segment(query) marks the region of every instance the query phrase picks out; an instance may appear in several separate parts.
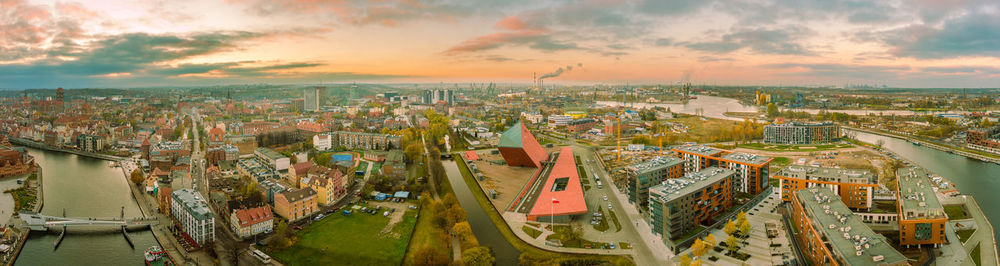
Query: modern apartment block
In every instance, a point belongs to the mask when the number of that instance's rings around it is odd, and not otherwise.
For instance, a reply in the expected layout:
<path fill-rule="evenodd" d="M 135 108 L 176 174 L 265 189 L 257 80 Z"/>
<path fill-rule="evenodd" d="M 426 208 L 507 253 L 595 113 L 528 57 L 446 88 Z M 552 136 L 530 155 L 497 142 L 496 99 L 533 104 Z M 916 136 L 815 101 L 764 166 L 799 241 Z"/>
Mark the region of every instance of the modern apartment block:
<path fill-rule="evenodd" d="M 683 161 L 677 158 L 661 156 L 648 161 L 632 165 L 625 167 L 627 178 L 626 192 L 630 203 L 642 209 L 648 209 L 649 188 L 659 184 L 668 179 L 683 177 Z"/>
<path fill-rule="evenodd" d="M 719 157 L 719 167 L 734 170 L 736 174 L 734 178 L 734 190 L 740 192 L 755 195 L 761 193 L 768 187 L 769 169 L 770 162 L 774 159 L 768 157 L 745 153 L 730 153 Z"/>
<path fill-rule="evenodd" d="M 919 245 L 932 244 L 936 247 L 947 242 L 945 231 L 945 225 L 949 218 L 937 198 L 928 172 L 922 168 L 910 167 L 897 170 L 897 212 L 899 216 L 899 231 L 900 245 Z"/>
<path fill-rule="evenodd" d="M 747 193 L 753 195 L 759 194 L 769 187 L 768 180 L 770 163 L 773 159 L 769 157 L 745 153 L 736 153 L 729 151 L 701 145 L 683 145 L 672 148 L 676 155 L 684 161 L 684 172 L 694 172 L 709 167 L 719 167 L 734 170 L 736 174 L 734 187 L 736 192 Z"/>
<path fill-rule="evenodd" d="M 885 237 L 875 232 L 865 224 L 859 216 L 854 214 L 841 200 L 838 195 L 829 189 L 815 188 L 797 190 L 791 194 L 791 218 L 796 232 L 794 236 L 806 260 L 812 265 L 909 265 L 908 259 L 890 245 Z"/>
<path fill-rule="evenodd" d="M 172 192 L 171 214 L 177 224 L 189 238 L 193 240 L 200 245 L 209 242 L 214 241 L 215 237 L 214 216 L 209 208 L 207 203 L 195 189 L 182 189 Z"/>
<path fill-rule="evenodd" d="M 878 187 L 877 178 L 874 174 L 867 170 L 828 168 L 796 165 L 792 165 L 776 173 L 773 177 L 780 180 L 779 196 L 785 201 L 792 201 L 792 194 L 800 190 L 817 187 L 830 190 L 839 195 L 845 205 L 854 209 L 871 209 L 874 189 Z"/>
<path fill-rule="evenodd" d="M 440 102 L 445 102 L 450 105 L 455 103 L 455 95 L 453 90 L 447 89 L 438 89 L 436 90 L 426 90 L 421 93 L 421 102 L 424 104 L 436 104 Z"/>
<path fill-rule="evenodd" d="M 686 174 L 680 178 L 668 179 L 649 189 L 649 214 L 648 221 L 654 234 L 659 235 L 668 246 L 672 244 L 672 239 L 679 237 L 692 230 L 700 224 L 711 223 L 715 217 L 721 214 L 734 204 L 733 193 L 733 179 L 735 172 L 731 170 L 714 167 L 710 167 L 697 172 Z"/>
<path fill-rule="evenodd" d="M 349 149 L 382 150 L 387 150 L 397 148 L 401 148 L 401 137 L 393 135 L 376 133 L 355 132 L 345 131 L 337 131 L 332 134 L 333 139 L 332 144 L 333 147 L 343 147 Z"/>
<path fill-rule="evenodd" d="M 808 144 L 827 143 L 838 140 L 841 137 L 840 126 L 829 122 L 815 123 L 809 123 L 790 122 L 782 124 L 771 124 L 764 127 L 764 143 L 787 144 Z"/>
<path fill-rule="evenodd" d="M 995 126 L 990 128 L 982 128 L 970 129 L 965 133 L 967 134 L 966 141 L 967 145 L 971 148 L 985 151 L 1000 154 L 1000 126 Z"/>

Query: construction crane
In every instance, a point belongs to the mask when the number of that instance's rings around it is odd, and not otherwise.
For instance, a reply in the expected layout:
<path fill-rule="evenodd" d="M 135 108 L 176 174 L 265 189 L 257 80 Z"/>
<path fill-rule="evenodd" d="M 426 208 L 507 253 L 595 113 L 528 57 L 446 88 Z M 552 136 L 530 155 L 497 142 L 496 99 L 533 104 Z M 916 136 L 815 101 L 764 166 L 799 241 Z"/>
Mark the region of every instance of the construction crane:
<path fill-rule="evenodd" d="M 616 129 L 617 137 L 617 162 L 621 164 L 621 154 L 622 150 L 621 145 L 621 119 L 624 109 L 624 103 L 625 99 L 623 94 L 622 102 L 620 102 L 618 106 L 617 123 L 618 124 Z"/>

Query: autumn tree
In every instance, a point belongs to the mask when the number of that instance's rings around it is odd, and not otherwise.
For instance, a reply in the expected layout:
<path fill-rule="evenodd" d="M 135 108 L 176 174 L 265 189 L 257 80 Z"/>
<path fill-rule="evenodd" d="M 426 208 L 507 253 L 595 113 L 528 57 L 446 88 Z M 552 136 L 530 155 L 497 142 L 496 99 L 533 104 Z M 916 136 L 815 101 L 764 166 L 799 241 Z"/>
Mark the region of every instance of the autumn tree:
<path fill-rule="evenodd" d="M 466 221 L 457 223 L 452 226 L 451 232 L 459 238 L 463 247 L 469 247 L 478 246 L 479 244 L 473 232 L 469 223 Z"/>
<path fill-rule="evenodd" d="M 767 105 L 766 112 L 767 117 L 772 118 L 776 117 L 779 113 L 777 106 L 772 103 L 770 103 Z"/>
<path fill-rule="evenodd" d="M 431 246 L 423 246 L 414 253 L 413 257 L 414 265 L 425 266 L 448 265 L 450 260 L 448 255 L 441 252 L 435 247 Z"/>
<path fill-rule="evenodd" d="M 741 233 L 744 237 L 748 237 L 751 229 L 751 225 L 748 221 L 744 219 L 742 223 L 741 223 L 739 227 L 740 235 Z"/>
<path fill-rule="evenodd" d="M 467 249 L 462 252 L 462 261 L 464 265 L 469 266 L 491 266 L 495 265 L 496 261 L 492 248 L 485 246 L 479 246 L 473 248 Z"/>
<path fill-rule="evenodd" d="M 694 243 L 691 247 L 693 256 L 697 258 L 698 257 L 700 257 L 706 253 L 705 245 L 703 241 L 700 239 L 696 239 Z"/>
<path fill-rule="evenodd" d="M 716 240 L 714 236 L 715 235 L 709 234 L 704 238 L 704 241 L 703 241 L 706 247 L 706 249 L 712 249 L 716 244 Z"/>
<path fill-rule="evenodd" d="M 683 266 L 687 266 L 691 264 L 691 260 L 690 256 L 687 255 L 689 254 L 683 254 L 679 259 L 680 261 L 680 265 Z"/>
<path fill-rule="evenodd" d="M 130 173 L 130 180 L 137 185 L 141 184 L 145 179 L 145 178 L 142 173 L 139 169 L 136 169 Z"/>
<path fill-rule="evenodd" d="M 731 235 L 727 238 L 726 242 L 727 248 L 730 252 L 730 254 L 734 254 L 739 250 L 738 241 L 736 237 Z"/>
<path fill-rule="evenodd" d="M 738 229 L 736 224 L 733 220 L 729 220 L 724 227 L 724 232 L 729 235 L 730 235 L 734 234 L 737 230 Z"/>

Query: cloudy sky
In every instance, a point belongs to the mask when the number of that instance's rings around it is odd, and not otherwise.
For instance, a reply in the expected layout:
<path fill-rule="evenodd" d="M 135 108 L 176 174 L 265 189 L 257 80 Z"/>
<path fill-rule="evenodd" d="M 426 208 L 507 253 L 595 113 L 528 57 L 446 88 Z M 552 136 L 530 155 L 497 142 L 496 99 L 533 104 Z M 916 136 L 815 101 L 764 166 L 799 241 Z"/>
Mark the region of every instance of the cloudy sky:
<path fill-rule="evenodd" d="M 566 1 L 508 0 L 154 0 L 150 1 L 104 0 L 96 1 L 0 0 L 0 88 L 79 87 L 110 87 L 321 82 L 531 82 L 533 74 L 551 76 L 545 82 L 575 84 L 673 83 L 686 78 L 696 84 L 745 85 L 814 85 L 881 84 L 903 87 L 1000 87 L 1000 2 L 993 0 L 600 0 Z"/>

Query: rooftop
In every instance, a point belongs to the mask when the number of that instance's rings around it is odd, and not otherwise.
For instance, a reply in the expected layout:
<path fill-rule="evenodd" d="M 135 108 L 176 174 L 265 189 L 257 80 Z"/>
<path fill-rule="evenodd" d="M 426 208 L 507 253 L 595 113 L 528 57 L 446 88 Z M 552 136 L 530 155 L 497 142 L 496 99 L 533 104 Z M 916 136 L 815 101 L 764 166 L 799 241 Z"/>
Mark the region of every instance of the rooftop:
<path fill-rule="evenodd" d="M 572 150 L 570 147 L 562 147 L 555 162 L 552 166 L 548 176 L 545 180 L 545 185 L 542 189 L 532 209 L 529 213 L 529 216 L 557 216 L 586 213 L 587 209 L 582 186 Z M 557 200 L 557 203 L 553 203 L 552 200 Z M 544 169 L 539 169 L 539 171 L 544 171 Z"/>
<path fill-rule="evenodd" d="M 640 175 L 648 172 L 653 171 L 672 166 L 682 164 L 683 160 L 675 157 L 665 156 L 658 156 L 651 160 L 639 163 L 634 164 L 627 167 L 628 171 L 637 175 Z"/>
<path fill-rule="evenodd" d="M 668 179 L 657 185 L 650 188 L 650 197 L 659 197 L 659 201 L 666 202 L 685 196 L 690 193 L 720 181 L 735 174 L 733 170 L 714 167 L 708 167 L 698 172 L 685 174 L 682 178 Z"/>
<path fill-rule="evenodd" d="M 821 126 L 831 126 L 835 125 L 831 122 L 814 122 L 812 123 L 800 122 L 792 121 L 794 122 L 780 123 L 782 124 L 774 123 L 767 125 L 769 127 L 800 127 Z"/>
<path fill-rule="evenodd" d="M 256 153 L 257 152 L 266 157 L 267 157 L 272 160 L 278 160 L 276 159 L 286 158 L 283 155 L 271 149 L 263 147 L 260 147 L 256 149 Z"/>
<path fill-rule="evenodd" d="M 172 193 L 174 200 L 184 207 L 189 214 L 200 220 L 210 219 L 214 217 L 206 202 L 197 191 L 190 189 L 180 189 L 182 190 L 177 190 Z"/>
<path fill-rule="evenodd" d="M 874 174 L 867 170 L 855 169 L 849 169 L 831 168 L 796 165 L 791 165 L 778 172 L 775 176 L 799 179 L 812 180 L 828 182 L 845 183 L 864 184 L 868 184 L 872 185 L 877 184 L 877 179 Z"/>
<path fill-rule="evenodd" d="M 672 149 L 679 151 L 696 154 L 704 156 L 716 156 L 724 150 L 702 145 L 680 145 L 682 146 L 677 146 Z"/>
<path fill-rule="evenodd" d="M 752 154 L 746 153 L 737 152 L 731 153 L 723 156 L 720 158 L 727 160 L 742 163 L 756 165 L 761 165 L 770 161 L 771 161 L 771 157 L 763 156 Z"/>
<path fill-rule="evenodd" d="M 899 191 L 898 200 L 902 208 L 903 215 L 905 220 L 916 219 L 928 219 L 947 218 L 941 203 L 939 202 L 933 189 L 933 183 L 931 182 L 930 175 L 925 169 L 916 167 L 898 169 L 896 173 Z"/>
<path fill-rule="evenodd" d="M 796 192 L 799 201 L 812 222 L 812 226 L 825 236 L 826 241 L 836 259 L 843 262 L 847 265 L 872 265 L 876 262 L 890 264 L 906 262 L 906 258 L 889 244 L 884 236 L 876 233 L 863 223 L 861 218 L 853 213 L 839 198 L 832 190 L 811 188 L 800 190 Z"/>

